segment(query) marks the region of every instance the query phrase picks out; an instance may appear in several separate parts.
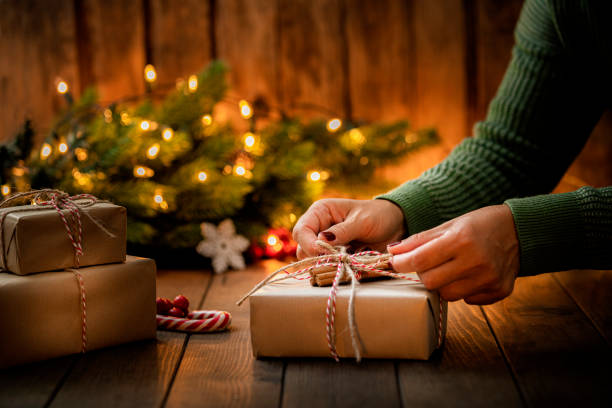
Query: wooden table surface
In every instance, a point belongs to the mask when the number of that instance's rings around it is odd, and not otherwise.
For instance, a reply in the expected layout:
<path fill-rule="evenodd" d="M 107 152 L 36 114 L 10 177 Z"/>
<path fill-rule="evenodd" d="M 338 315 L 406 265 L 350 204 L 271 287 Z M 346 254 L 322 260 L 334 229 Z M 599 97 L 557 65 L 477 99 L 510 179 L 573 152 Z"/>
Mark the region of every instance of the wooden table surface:
<path fill-rule="evenodd" d="M 240 272 L 213 275 L 207 271 L 159 271 L 158 276 L 158 295 L 168 297 L 183 293 L 199 308 L 229 310 L 233 315 L 233 326 L 230 332 L 196 335 L 159 331 L 157 341 L 139 342 L 0 371 L 0 407 L 139 407 L 207 407 L 244 406 L 282 407 L 371 406 L 435 407 L 458 406 L 473 407 L 612 406 L 612 271 L 572 271 L 519 279 L 511 297 L 492 306 L 478 307 L 456 302 L 449 305 L 448 333 L 443 350 L 436 352 L 429 361 L 367 360 L 359 364 L 349 360 L 336 363 L 330 359 L 253 359 L 249 337 L 249 308 L 234 306 L 237 298 L 280 264 L 269 260 Z"/>

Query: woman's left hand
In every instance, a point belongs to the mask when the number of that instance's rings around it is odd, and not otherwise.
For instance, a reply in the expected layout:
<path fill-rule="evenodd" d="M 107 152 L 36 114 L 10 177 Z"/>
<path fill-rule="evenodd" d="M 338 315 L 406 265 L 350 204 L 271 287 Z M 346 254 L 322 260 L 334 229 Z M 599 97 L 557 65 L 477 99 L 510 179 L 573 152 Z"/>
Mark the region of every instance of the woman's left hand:
<path fill-rule="evenodd" d="M 389 246 L 388 250 L 393 256 L 392 261 L 393 269 L 398 272 L 417 272 L 426 288 L 430 290 L 438 290 L 442 298 L 448 301 L 463 299 L 469 304 L 490 304 L 500 300 L 511 294 L 520 267 L 519 246 L 512 213 L 507 205 L 496 205 L 482 208 L 463 215 L 429 230 L 415 234 L 397 244 Z"/>

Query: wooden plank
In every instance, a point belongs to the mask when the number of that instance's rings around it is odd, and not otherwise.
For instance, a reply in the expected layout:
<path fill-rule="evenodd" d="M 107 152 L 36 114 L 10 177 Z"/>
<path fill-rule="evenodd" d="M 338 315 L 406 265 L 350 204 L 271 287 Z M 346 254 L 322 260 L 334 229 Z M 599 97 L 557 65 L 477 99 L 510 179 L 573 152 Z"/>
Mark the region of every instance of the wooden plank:
<path fill-rule="evenodd" d="M 473 75 L 476 95 L 474 97 L 475 106 L 471 107 L 470 125 L 485 118 L 488 105 L 496 93 L 511 57 L 511 50 L 514 43 L 514 30 L 524 0 L 511 0 L 502 2 L 491 0 L 475 0 L 473 10 L 474 16 L 472 29 L 474 34 L 473 38 L 475 57 L 474 67 L 476 71 Z"/>
<path fill-rule="evenodd" d="M 233 103 L 229 106 L 220 106 L 221 110 L 226 110 L 222 113 L 228 117 L 233 115 L 234 119 L 238 119 L 237 101 L 241 99 L 248 100 L 257 107 L 260 114 L 265 114 L 267 109 L 278 107 L 279 102 L 277 96 L 278 82 L 278 8 L 277 1 L 261 0 L 225 0 L 216 4 L 215 13 L 215 37 L 217 57 L 227 63 L 230 68 L 230 95 Z"/>
<path fill-rule="evenodd" d="M 609 368 L 612 363 L 612 354 L 610 348 L 585 315 L 550 275 L 542 275 L 517 280 L 514 292 L 511 296 L 500 302 L 484 308 L 494 332 L 516 376 L 518 383 L 529 406 L 611 406 L 612 396 L 609 391 L 610 376 Z"/>
<path fill-rule="evenodd" d="M 78 34 L 81 39 L 80 49 L 82 53 L 79 59 L 82 63 L 80 67 L 81 83 L 83 87 L 95 85 L 102 101 L 113 101 L 125 97 L 143 94 L 145 89 L 144 75 L 143 71 L 145 64 L 145 38 L 142 1 L 100 0 L 81 0 L 76 19 L 80 22 Z"/>
<path fill-rule="evenodd" d="M 391 0 L 377 1 L 375 8 L 370 0 L 347 0 L 346 30 L 349 40 L 347 45 L 349 59 L 348 66 L 351 103 L 353 116 L 357 120 L 380 121 L 403 119 L 410 119 L 414 113 L 415 67 L 417 62 L 414 58 L 414 37 L 411 2 L 400 2 Z"/>
<path fill-rule="evenodd" d="M 555 273 L 553 276 L 584 312 L 591 320 L 601 334 L 605 337 L 609 344 L 612 344 L 612 271 L 594 270 L 577 270 Z"/>
<path fill-rule="evenodd" d="M 469 306 L 462 302 L 449 303 L 447 336 L 442 350 L 435 352 L 429 361 L 400 361 L 398 374 L 403 406 L 426 406 L 437 407 L 441 406 L 474 407 L 514 407 L 521 406 L 522 402 L 509 370 L 479 307 Z"/>
<path fill-rule="evenodd" d="M 161 405 L 181 358 L 187 334 L 159 331 L 157 341 L 153 340 L 133 343 L 87 353 L 78 362 L 53 401 L 52 406 L 124 407 L 141 406 L 157 406 Z M 160 271 L 158 275 L 158 295 L 165 297 L 173 297 L 182 292 L 194 303 L 199 303 L 207 288 L 211 273 L 195 270 L 193 271 Z"/>
<path fill-rule="evenodd" d="M 210 2 L 198 0 L 185 0 L 178 2 L 170 0 L 151 0 L 151 40 L 152 62 L 155 66 L 157 71 L 159 84 L 167 84 L 174 85 L 177 78 L 185 78 L 192 74 L 198 73 L 210 62 L 212 55 L 212 47 L 210 13 Z"/>
<path fill-rule="evenodd" d="M 347 407 L 400 406 L 400 401 L 397 385 L 394 365 L 392 361 L 375 360 L 365 360 L 360 363 L 348 360 L 337 363 L 331 359 L 302 359 L 288 360 L 284 382 L 282 406 L 287 407 Z"/>
<path fill-rule="evenodd" d="M 203 309 L 228 310 L 232 315 L 232 328 L 226 332 L 191 336 L 166 404 L 167 407 L 212 407 L 235 406 L 239 407 L 254 406 L 277 406 L 280 399 L 283 364 L 281 360 L 254 360 L 250 344 L 249 309 L 247 303 L 240 308 L 234 303 L 266 275 L 281 264 L 270 261 L 249 268 L 243 271 L 230 272 L 215 276 L 204 302 Z"/>
<path fill-rule="evenodd" d="M 68 356 L 64 357 L 0 370 L 0 407 L 4 408 L 21 407 L 40 407 L 45 405 L 52 397 L 55 391 L 61 384 L 63 379 L 67 374 L 79 356 Z"/>
<path fill-rule="evenodd" d="M 314 2 L 307 0 L 278 0 L 281 12 L 279 16 L 280 68 L 278 82 L 280 86 L 279 99 L 281 106 L 304 117 L 318 117 L 327 118 L 333 115 L 344 117 L 350 115 L 350 107 L 347 103 L 348 85 L 345 71 L 346 41 L 343 27 L 343 8 L 341 0 L 322 0 Z"/>
<path fill-rule="evenodd" d="M 73 2 L 66 1 L 26 0 L 7 0 L 0 2 L 0 104 L 0 141 L 12 139 L 23 124 L 26 118 L 32 119 L 35 129 L 39 132 L 38 143 L 45 136 L 54 117 L 65 104 L 63 98 L 56 93 L 55 82 L 58 77 L 68 82 L 72 90 L 79 93 L 78 81 Z"/>
<path fill-rule="evenodd" d="M 416 71 L 415 75 L 416 109 L 414 120 L 416 127 L 435 126 L 445 146 L 449 148 L 460 142 L 471 130 L 468 122 L 466 58 L 466 34 L 464 5 L 462 0 L 432 0 L 428 1 L 414 1 L 414 6 L 415 51 Z"/>

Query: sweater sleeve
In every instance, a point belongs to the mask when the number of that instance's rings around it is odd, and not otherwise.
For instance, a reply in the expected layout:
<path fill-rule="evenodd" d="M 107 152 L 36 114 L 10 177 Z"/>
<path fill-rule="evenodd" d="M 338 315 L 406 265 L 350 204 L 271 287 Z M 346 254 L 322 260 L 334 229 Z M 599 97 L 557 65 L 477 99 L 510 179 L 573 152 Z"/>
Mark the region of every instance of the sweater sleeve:
<path fill-rule="evenodd" d="M 578 267 L 584 268 L 610 265 L 610 256 L 606 264 L 601 257 L 591 263 L 589 249 L 577 254 L 583 261 L 556 259 L 550 254 L 577 242 L 586 243 L 584 237 L 602 233 L 594 226 L 606 224 L 609 232 L 612 211 L 595 214 L 589 210 L 594 203 L 612 208 L 612 198 L 609 190 L 579 190 L 568 195 L 553 195 L 525 198 L 551 192 L 581 149 L 603 110 L 603 97 L 596 87 L 597 79 L 584 60 L 569 52 L 552 9 L 545 0 L 526 0 L 517 24 L 511 62 L 498 91 L 490 105 L 486 119 L 475 126 L 475 134 L 458 145 L 445 160 L 422 175 L 377 198 L 389 200 L 403 208 L 407 230 L 410 234 L 428 229 L 477 208 L 506 202 L 512 209 L 521 247 L 521 275 Z M 564 223 L 571 229 L 566 232 Z"/>

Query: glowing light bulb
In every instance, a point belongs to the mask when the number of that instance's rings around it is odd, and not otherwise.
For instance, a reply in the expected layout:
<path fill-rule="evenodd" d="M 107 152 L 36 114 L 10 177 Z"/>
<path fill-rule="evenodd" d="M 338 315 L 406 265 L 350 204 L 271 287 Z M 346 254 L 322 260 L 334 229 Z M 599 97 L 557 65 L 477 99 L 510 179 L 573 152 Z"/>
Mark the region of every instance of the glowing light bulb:
<path fill-rule="evenodd" d="M 239 100 L 239 105 L 240 113 L 243 118 L 248 119 L 252 117 L 253 113 L 252 109 L 248 102 L 245 100 L 241 100 L 240 102 Z"/>
<path fill-rule="evenodd" d="M 56 89 L 59 94 L 65 94 L 67 93 L 69 89 L 68 85 L 65 81 L 61 80 L 57 83 Z"/>
<path fill-rule="evenodd" d="M 191 75 L 188 79 L 188 87 L 191 92 L 195 92 L 197 90 L 198 86 L 198 80 L 196 75 Z"/>
<path fill-rule="evenodd" d="M 144 73 L 145 81 L 149 83 L 151 83 L 155 82 L 157 76 L 156 71 L 153 65 L 149 64 L 147 64 L 144 69 Z"/>
<path fill-rule="evenodd" d="M 50 156 L 52 152 L 52 148 L 48 143 L 44 143 L 41 148 L 40 155 L 41 159 L 45 159 Z"/>
<path fill-rule="evenodd" d="M 68 150 L 68 146 L 65 142 L 61 142 L 58 146 L 58 151 L 62 154 L 66 153 Z"/>
<path fill-rule="evenodd" d="M 240 176 L 244 176 L 246 174 L 246 170 L 244 166 L 239 165 L 237 166 L 236 166 L 234 170 L 236 174 Z"/>
<path fill-rule="evenodd" d="M 156 158 L 160 151 L 160 145 L 157 143 L 156 143 L 149 147 L 146 154 L 149 159 L 153 159 Z"/>
<path fill-rule="evenodd" d="M 145 166 L 135 166 L 133 172 L 134 176 L 138 178 L 149 178 L 153 176 L 154 175 L 154 171 L 152 169 Z"/>
<path fill-rule="evenodd" d="M 126 112 L 122 112 L 120 115 L 121 119 L 121 123 L 125 126 L 129 125 L 131 122 L 131 120 L 128 113 Z"/>
<path fill-rule="evenodd" d="M 326 126 L 328 131 L 332 132 L 336 132 L 342 125 L 342 121 L 338 118 L 334 118 L 328 121 Z"/>
<path fill-rule="evenodd" d="M 163 210 L 167 210 L 168 208 L 168 203 L 165 201 L 161 201 L 163 202 L 159 203 L 161 209 Z"/>
<path fill-rule="evenodd" d="M 356 128 L 349 130 L 349 138 L 352 144 L 358 147 L 362 145 L 366 142 L 366 138 L 360 130 Z"/>
<path fill-rule="evenodd" d="M 200 171 L 197 176 L 198 180 L 201 182 L 205 182 L 207 179 L 207 173 L 203 171 Z"/>
<path fill-rule="evenodd" d="M 10 194 L 10 186 L 6 185 L 2 185 L 1 190 L 3 196 L 6 196 Z"/>
<path fill-rule="evenodd" d="M 76 148 L 75 150 L 75 154 L 77 158 L 78 161 L 84 161 L 88 158 L 88 154 L 86 149 L 82 148 Z"/>
<path fill-rule="evenodd" d="M 294 213 L 290 213 L 289 215 L 289 219 L 291 223 L 295 223 L 297 219 L 297 217 Z"/>
<path fill-rule="evenodd" d="M 202 122 L 204 126 L 208 126 L 212 124 L 212 116 L 208 114 L 202 116 Z"/>
<path fill-rule="evenodd" d="M 309 171 L 307 178 L 312 181 L 319 181 L 321 178 L 321 173 L 320 173 L 317 171 L 311 171 L 310 173 Z"/>
<path fill-rule="evenodd" d="M 279 241 L 279 238 L 275 235 L 274 234 L 270 234 L 267 238 L 267 244 L 271 246 L 275 246 Z"/>
<path fill-rule="evenodd" d="M 166 141 L 170 141 L 173 137 L 174 133 L 172 129 L 170 128 L 166 128 L 162 133 L 162 138 Z"/>
<path fill-rule="evenodd" d="M 159 204 L 163 202 L 164 201 L 163 196 L 159 193 L 158 193 L 154 195 L 154 201 Z"/>
<path fill-rule="evenodd" d="M 244 143 L 246 147 L 253 147 L 255 143 L 255 137 L 252 133 L 248 132 L 244 134 Z"/>
<path fill-rule="evenodd" d="M 151 125 L 150 121 L 144 120 L 140 122 L 140 128 L 144 131 L 146 131 L 150 129 Z"/>
<path fill-rule="evenodd" d="M 107 123 L 111 123 L 112 121 L 112 111 L 108 108 L 104 110 L 104 114 L 105 122 Z"/>

